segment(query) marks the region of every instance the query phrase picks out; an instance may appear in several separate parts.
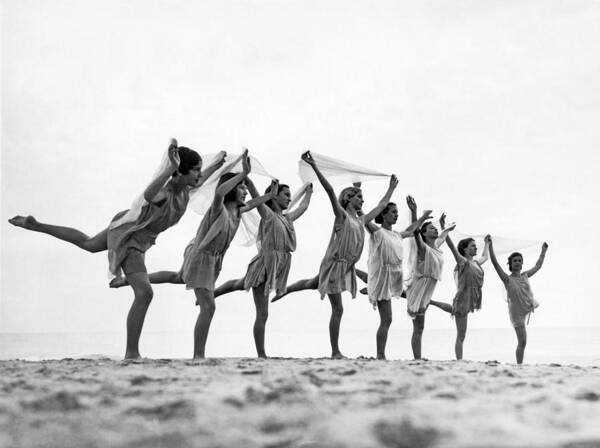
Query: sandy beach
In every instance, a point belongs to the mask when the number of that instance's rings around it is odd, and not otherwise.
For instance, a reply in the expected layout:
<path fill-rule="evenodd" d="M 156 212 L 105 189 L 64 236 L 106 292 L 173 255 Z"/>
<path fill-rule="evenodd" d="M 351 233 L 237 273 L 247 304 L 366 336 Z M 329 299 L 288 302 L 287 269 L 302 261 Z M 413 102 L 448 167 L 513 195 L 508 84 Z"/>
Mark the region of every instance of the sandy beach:
<path fill-rule="evenodd" d="M 495 362 L 411 361 L 378 361 L 371 359 L 274 359 L 218 358 L 201 361 L 160 359 L 131 362 L 99 357 L 94 359 L 69 359 L 34 362 L 15 360 L 0 362 L 0 446 L 5 447 L 344 447 L 522 447 L 527 446 L 600 447 L 600 368 L 553 364 L 517 366 Z"/>

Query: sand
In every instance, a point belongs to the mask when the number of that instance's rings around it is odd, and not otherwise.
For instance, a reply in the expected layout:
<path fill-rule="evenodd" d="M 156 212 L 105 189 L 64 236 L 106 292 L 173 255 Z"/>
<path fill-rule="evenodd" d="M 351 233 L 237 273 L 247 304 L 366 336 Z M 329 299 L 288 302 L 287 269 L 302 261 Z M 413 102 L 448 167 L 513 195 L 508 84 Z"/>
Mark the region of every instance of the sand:
<path fill-rule="evenodd" d="M 371 359 L 332 360 L 326 359 L 209 359 L 202 361 L 160 359 L 129 362 L 100 357 L 93 359 L 69 359 L 32 362 L 18 360 L 0 361 L 0 447 L 411 447 L 490 447 L 519 446 L 600 447 L 600 368 L 552 364 L 516 366 L 496 362 L 442 361 L 379 361 Z"/>

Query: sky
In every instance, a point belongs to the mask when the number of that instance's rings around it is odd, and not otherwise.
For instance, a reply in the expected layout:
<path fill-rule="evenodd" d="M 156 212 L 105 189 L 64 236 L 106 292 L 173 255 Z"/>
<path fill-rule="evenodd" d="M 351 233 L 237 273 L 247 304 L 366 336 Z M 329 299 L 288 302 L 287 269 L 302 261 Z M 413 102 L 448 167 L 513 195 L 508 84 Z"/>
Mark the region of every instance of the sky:
<path fill-rule="evenodd" d="M 450 2 L 344 1 L 53 1 L 5 0 L 2 5 L 1 270 L 0 333 L 123 331 L 132 292 L 107 288 L 107 254 L 90 254 L 50 237 L 10 226 L 6 220 L 17 214 L 30 214 L 43 222 L 72 226 L 92 235 L 106 227 L 113 216 L 144 190 L 171 137 L 203 154 L 248 148 L 269 172 L 294 189 L 300 185 L 297 170 L 300 153 L 309 150 L 397 176 L 400 182 L 393 199 L 404 208 L 404 196 L 412 194 L 420 207 L 446 213 L 462 232 L 549 242 L 544 268 L 530 282 L 540 306 L 531 321 L 537 327 L 600 327 L 600 303 L 597 299 L 600 245 L 597 238 L 600 144 L 600 3 L 593 1 Z M 298 248 L 293 257 L 290 281 L 316 275 L 334 220 L 326 195 L 317 191 L 308 212 L 296 223 Z M 325 345 L 330 306 L 309 290 L 272 305 L 267 332 L 322 331 Z M 192 331 L 197 314 L 192 292 L 180 286 L 159 285 L 143 331 Z M 201 218 L 190 209 L 178 225 L 161 234 L 146 258 L 149 271 L 179 269 L 186 244 L 193 236 Z M 471 328 L 501 328 L 510 326 L 503 287 L 493 269 L 487 265 L 482 310 L 468 319 Z M 251 294 L 242 292 L 218 299 L 212 330 L 246 329 L 250 340 L 254 313 Z M 342 342 L 345 329 L 377 328 L 378 318 L 364 295 L 353 300 L 345 293 Z M 233 245 L 226 256 L 219 282 L 242 276 L 256 249 Z M 434 298 L 450 302 L 456 290 L 451 275 L 454 263 L 447 249 L 445 272 Z M 385 180 L 364 184 L 365 209 L 375 206 L 387 187 Z M 454 328 L 454 322 L 440 310 L 430 310 L 426 321 L 429 328 Z M 403 302 L 393 303 L 394 325 L 411 327 Z M 524 250 L 525 267 L 535 264 L 540 247 Z M 304 343 L 300 338 L 291 343 L 290 355 Z M 358 266 L 366 269 L 367 245 Z M 260 189 L 267 186 L 267 179 L 255 177 Z M 397 229 L 408 224 L 406 213 Z"/>

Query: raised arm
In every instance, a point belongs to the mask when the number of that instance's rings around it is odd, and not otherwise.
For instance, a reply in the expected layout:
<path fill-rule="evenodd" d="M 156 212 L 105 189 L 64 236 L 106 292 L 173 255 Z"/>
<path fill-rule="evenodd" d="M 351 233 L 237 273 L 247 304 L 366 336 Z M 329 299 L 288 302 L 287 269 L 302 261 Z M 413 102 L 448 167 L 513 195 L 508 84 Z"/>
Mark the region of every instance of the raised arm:
<path fill-rule="evenodd" d="M 489 258 L 489 242 L 486 240 L 484 240 L 484 248 L 481 256 L 477 261 L 477 262 L 480 266 L 484 264 Z"/>
<path fill-rule="evenodd" d="M 489 252 L 492 263 L 497 273 L 502 281 L 506 285 L 508 282 L 508 276 L 502 269 L 498 262 L 494 251 L 492 239 L 490 235 L 485 236 L 485 240 L 489 247 Z"/>
<path fill-rule="evenodd" d="M 315 161 L 310 152 L 311 151 L 307 151 L 301 155 L 302 161 L 304 161 L 312 167 L 319 181 L 325 190 L 328 196 L 332 206 L 334 214 L 337 219 L 342 219 L 344 216 L 344 211 L 339 203 L 332 186 L 320 171 Z"/>
<path fill-rule="evenodd" d="M 539 257 L 534 267 L 524 273 L 529 277 L 532 277 L 542 266 L 544 261 L 546 252 L 548 247 L 548 245 L 545 241 L 542 246 L 541 252 Z"/>
<path fill-rule="evenodd" d="M 409 195 L 406 197 L 406 201 L 409 209 L 411 213 L 411 223 L 413 223 L 417 221 L 417 206 L 416 202 L 412 196 Z"/>
<path fill-rule="evenodd" d="M 294 221 L 303 215 L 307 209 L 310 203 L 313 191 L 312 183 L 308 183 L 303 192 L 303 197 L 301 201 L 297 207 L 293 210 L 286 214 L 290 220 Z"/>
<path fill-rule="evenodd" d="M 443 243 L 446 239 L 450 232 L 454 230 L 457 224 L 453 223 L 447 227 L 445 222 L 446 216 L 443 212 L 440 218 L 440 225 L 442 229 L 441 233 L 438 237 L 436 241 L 436 247 L 439 248 Z"/>
<path fill-rule="evenodd" d="M 220 185 L 216 188 L 215 193 L 211 207 L 212 208 L 217 205 L 222 204 L 224 199 L 225 195 L 245 179 L 247 175 L 250 171 L 250 162 L 248 156 L 248 152 L 249 151 L 245 150 L 242 157 L 242 172 L 237 174 L 233 177 Z"/>
<path fill-rule="evenodd" d="M 432 210 L 425 210 L 421 217 L 412 222 L 405 230 L 400 233 L 403 239 L 407 237 L 412 236 L 415 229 L 419 229 L 427 220 L 431 218 Z"/>
<path fill-rule="evenodd" d="M 277 196 L 277 192 L 279 187 L 278 180 L 273 180 L 271 183 L 271 187 L 269 192 L 261 196 L 258 195 L 258 192 L 248 176 L 246 179 L 246 184 L 253 198 L 249 201 L 244 206 L 240 208 L 240 213 L 244 213 L 249 211 L 257 207 L 261 218 L 266 219 L 268 211 L 265 203 L 269 200 L 273 199 Z"/>
<path fill-rule="evenodd" d="M 227 154 L 225 151 L 220 151 L 217 156 L 215 162 L 210 165 L 203 170 L 200 178 L 198 182 L 194 187 L 194 189 L 198 188 L 204 184 L 217 170 L 223 166 L 225 162 L 225 158 Z"/>
<path fill-rule="evenodd" d="M 453 255 L 457 264 L 460 264 L 460 262 L 465 260 L 465 256 L 464 258 L 458 251 L 451 238 L 449 234 L 448 234 L 445 239 L 445 240 Z"/>
<path fill-rule="evenodd" d="M 144 192 L 144 198 L 148 203 L 160 201 L 163 197 L 164 193 L 161 194 L 162 188 L 175 171 L 178 169 L 180 161 L 178 150 L 178 145 L 175 139 L 172 138 L 168 149 L 168 155 L 170 163 L 151 183 Z"/>
<path fill-rule="evenodd" d="M 383 211 L 389 202 L 394 191 L 398 184 L 398 179 L 393 173 L 390 178 L 388 189 L 376 207 L 369 212 L 363 216 L 362 220 L 365 225 L 370 222 L 378 215 Z"/>

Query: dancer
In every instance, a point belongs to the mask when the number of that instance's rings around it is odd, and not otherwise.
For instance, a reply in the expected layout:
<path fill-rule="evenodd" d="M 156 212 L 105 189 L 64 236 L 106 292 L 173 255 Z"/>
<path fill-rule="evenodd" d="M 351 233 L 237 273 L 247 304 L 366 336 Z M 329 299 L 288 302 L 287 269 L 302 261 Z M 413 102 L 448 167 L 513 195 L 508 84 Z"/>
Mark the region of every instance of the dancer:
<path fill-rule="evenodd" d="M 481 309 L 482 297 L 482 288 L 484 277 L 482 266 L 488 259 L 489 244 L 486 239 L 481 259 L 475 260 L 474 258 L 477 253 L 477 246 L 473 238 L 467 238 L 460 240 L 457 249 L 448 234 L 445 241 L 452 252 L 457 264 L 454 271 L 457 290 L 452 305 L 442 302 L 431 300 L 430 304 L 450 313 L 455 319 L 457 333 L 455 344 L 455 355 L 457 360 L 461 360 L 463 356 L 463 344 L 466 337 L 468 314 Z"/>
<path fill-rule="evenodd" d="M 284 213 L 291 201 L 291 193 L 288 185 L 278 184 L 275 197 L 264 204 L 258 206 L 258 211 L 261 216 L 257 241 L 259 249 L 258 253 L 251 261 L 244 277 L 239 279 L 227 281 L 216 289 L 214 293 L 215 298 L 234 291 L 252 289 L 256 311 L 256 316 L 253 331 L 257 356 L 263 358 L 267 357 L 264 344 L 265 327 L 268 316 L 268 298 L 271 291 L 281 294 L 286 291 L 287 280 L 291 264 L 291 254 L 296 248 L 296 236 L 293 222 L 304 214 L 309 205 L 312 194 L 312 184 L 308 184 L 302 192 L 303 197 L 297 209 Z M 249 191 L 254 198 L 258 197 L 258 192 L 252 182 L 248 178 L 247 183 Z M 269 186 L 264 194 L 271 194 L 273 186 Z"/>
<path fill-rule="evenodd" d="M 307 289 L 318 289 L 322 298 L 327 294 L 331 304 L 331 315 L 329 325 L 330 340 L 332 351 L 332 358 L 344 358 L 338 346 L 340 324 L 343 312 L 343 305 L 341 295 L 342 291 L 349 291 L 354 299 L 356 295 L 356 279 L 355 264 L 359 259 L 362 252 L 364 241 L 363 222 L 370 221 L 384 209 L 398 183 L 396 176 L 391 175 L 389 188 L 377 207 L 363 217 L 362 212 L 363 201 L 361 188 L 355 186 L 343 189 L 338 199 L 332 186 L 323 175 L 309 151 L 302 154 L 302 159 L 311 166 L 329 198 L 335 217 L 333 229 L 327 250 L 320 266 L 319 274 L 315 277 L 298 281 L 288 287 L 286 292 L 277 295 L 273 298 L 272 302 L 280 299 L 289 293 Z"/>
<path fill-rule="evenodd" d="M 539 304 L 534 298 L 530 285 L 529 280 L 542 266 L 548 246 L 546 242 L 542 243 L 541 253 L 534 267 L 522 273 L 523 257 L 519 252 L 512 253 L 508 258 L 508 264 L 510 275 L 506 274 L 498 263 L 495 253 L 491 236 L 487 234 L 486 241 L 489 245 L 489 250 L 492 263 L 498 275 L 506 288 L 509 316 L 516 333 L 517 339 L 517 347 L 515 352 L 517 364 L 522 364 L 527 340 L 526 323 L 528 323 L 530 315 Z"/>
<path fill-rule="evenodd" d="M 185 212 L 189 199 L 189 190 L 200 186 L 216 169 L 223 165 L 225 153 L 220 154 L 216 162 L 201 173 L 202 161 L 197 152 L 185 147 L 178 147 L 176 140 L 172 139 L 168 152 L 169 161 L 146 189 L 143 196 L 146 202 L 130 221 L 122 222 L 122 218 L 128 211 L 121 212 L 114 217 L 108 228 L 91 237 L 76 229 L 72 228 L 41 223 L 32 216 L 17 216 L 9 220 L 11 224 L 33 231 L 44 233 L 75 245 L 84 250 L 94 253 L 108 250 L 110 272 L 119 278 L 123 272 L 134 293 L 134 299 L 127 317 L 127 330 L 126 359 L 140 358 L 139 347 L 139 340 L 147 310 L 153 297 L 153 291 L 149 281 L 144 259 L 145 253 L 154 243 L 160 233 L 177 223 Z"/>
<path fill-rule="evenodd" d="M 368 264 L 368 296 L 373 307 L 378 309 L 380 317 L 380 324 L 376 335 L 377 359 L 385 360 L 385 349 L 388 333 L 392 320 L 392 314 L 391 297 L 398 298 L 402 296 L 403 288 L 403 277 L 402 268 L 403 252 L 402 239 L 413 236 L 414 229 L 419 227 L 430 217 L 431 211 L 427 209 L 421 217 L 402 232 L 393 231 L 392 227 L 398 220 L 398 209 L 395 203 L 389 202 L 385 207 L 374 219 L 379 226 L 365 220 L 365 225 L 370 234 L 370 242 Z M 407 203 L 412 212 L 413 198 L 408 195 Z"/>
<path fill-rule="evenodd" d="M 439 248 L 443 243 L 448 233 L 454 229 L 454 224 L 445 229 L 445 213 L 440 218 L 440 224 L 443 232 L 438 236 L 438 229 L 429 221 L 414 230 L 416 249 L 416 256 L 412 263 L 410 284 L 407 290 L 407 312 L 413 320 L 413 331 L 411 342 L 414 359 L 421 359 L 421 342 L 424 329 L 425 313 L 437 284 L 441 278 L 443 263 L 443 253 Z"/>

